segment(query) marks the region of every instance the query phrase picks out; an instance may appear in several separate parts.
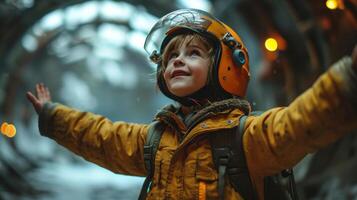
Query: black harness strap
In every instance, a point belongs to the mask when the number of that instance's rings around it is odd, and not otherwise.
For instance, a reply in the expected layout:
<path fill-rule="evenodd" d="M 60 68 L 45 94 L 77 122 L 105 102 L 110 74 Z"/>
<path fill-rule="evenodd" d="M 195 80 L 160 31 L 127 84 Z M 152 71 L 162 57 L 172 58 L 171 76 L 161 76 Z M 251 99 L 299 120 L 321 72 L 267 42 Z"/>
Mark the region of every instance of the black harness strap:
<path fill-rule="evenodd" d="M 284 170 L 281 173 L 283 177 L 287 177 L 289 178 L 288 183 L 288 188 L 289 194 L 292 200 L 298 200 L 299 198 L 298 199 L 298 194 L 297 192 L 295 180 L 293 170 L 292 168 Z"/>
<path fill-rule="evenodd" d="M 152 182 L 152 180 L 154 173 L 154 165 L 155 157 L 161 138 L 162 134 L 164 130 L 164 126 L 158 121 L 156 121 L 151 124 L 149 129 L 148 131 L 147 138 L 146 142 L 144 146 L 144 159 L 145 167 L 148 173 L 148 174 L 145 180 L 140 193 L 139 200 L 143 200 L 146 199 L 148 193 Z"/>
<path fill-rule="evenodd" d="M 224 194 L 225 178 L 227 174 L 231 184 L 238 193 L 245 199 L 249 199 L 251 200 L 256 199 L 252 184 L 246 163 L 243 147 L 243 135 L 245 120 L 247 116 L 241 116 L 239 125 L 237 128 L 229 129 L 224 130 L 218 134 L 214 134 L 210 135 L 210 141 L 215 165 L 218 170 L 218 185 L 219 199 L 224 200 Z"/>
<path fill-rule="evenodd" d="M 230 149 L 231 151 L 231 143 L 229 140 L 229 135 L 231 134 L 232 130 L 231 129 L 227 129 L 218 134 L 214 134 L 210 135 L 210 140 L 212 151 L 213 160 L 217 170 L 218 170 L 218 191 L 220 199 L 224 200 L 224 193 L 225 177 L 228 164 L 228 161 L 231 159 L 232 155 Z"/>
<path fill-rule="evenodd" d="M 254 192 L 254 191 L 252 182 L 250 178 L 247 164 L 243 146 L 243 138 L 244 132 L 245 122 L 248 116 L 244 115 L 239 120 L 238 131 L 236 131 L 235 136 L 235 147 L 237 147 L 232 150 L 235 151 L 237 155 L 237 159 L 231 160 L 236 163 L 235 164 L 233 164 L 237 166 L 238 172 L 230 178 L 232 184 L 239 193 L 244 199 L 258 199 L 256 195 L 258 193 Z"/>

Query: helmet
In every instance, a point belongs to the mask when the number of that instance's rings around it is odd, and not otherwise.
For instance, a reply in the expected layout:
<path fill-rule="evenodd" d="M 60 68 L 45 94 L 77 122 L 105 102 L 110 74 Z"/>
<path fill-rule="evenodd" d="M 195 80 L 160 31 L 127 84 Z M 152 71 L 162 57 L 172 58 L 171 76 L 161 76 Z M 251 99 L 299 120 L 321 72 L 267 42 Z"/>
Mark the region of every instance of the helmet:
<path fill-rule="evenodd" d="M 166 45 L 167 45 L 172 38 L 179 34 L 183 34 L 189 32 L 197 33 L 206 38 L 213 41 L 215 50 L 213 68 L 210 75 L 213 83 L 209 84 L 215 88 L 210 88 L 211 91 L 215 91 L 216 95 L 220 96 L 229 97 L 236 96 L 243 97 L 245 96 L 250 74 L 249 73 L 249 63 L 248 52 L 237 33 L 228 26 L 210 14 L 204 11 L 196 9 L 181 9 L 172 12 L 162 17 L 153 27 L 150 31 L 145 41 L 144 48 L 149 55 L 151 60 L 158 65 L 158 70 L 161 66 L 161 57 Z M 168 91 L 162 77 L 157 77 L 160 90 L 167 96 L 176 100 L 179 99 Z"/>

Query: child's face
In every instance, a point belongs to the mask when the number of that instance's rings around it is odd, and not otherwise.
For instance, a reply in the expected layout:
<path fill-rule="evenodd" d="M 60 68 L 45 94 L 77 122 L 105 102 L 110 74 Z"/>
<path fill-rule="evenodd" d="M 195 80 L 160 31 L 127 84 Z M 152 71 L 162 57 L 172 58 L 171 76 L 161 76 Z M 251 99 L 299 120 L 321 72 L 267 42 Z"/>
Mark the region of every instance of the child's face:
<path fill-rule="evenodd" d="M 209 68 L 211 62 L 209 53 L 207 47 L 202 44 L 202 42 L 194 40 L 190 42 L 184 41 L 186 42 L 175 49 L 168 53 L 168 60 L 166 68 L 163 75 L 167 87 L 170 92 L 175 95 L 179 97 L 184 97 L 189 95 L 197 91 L 206 85 Z"/>

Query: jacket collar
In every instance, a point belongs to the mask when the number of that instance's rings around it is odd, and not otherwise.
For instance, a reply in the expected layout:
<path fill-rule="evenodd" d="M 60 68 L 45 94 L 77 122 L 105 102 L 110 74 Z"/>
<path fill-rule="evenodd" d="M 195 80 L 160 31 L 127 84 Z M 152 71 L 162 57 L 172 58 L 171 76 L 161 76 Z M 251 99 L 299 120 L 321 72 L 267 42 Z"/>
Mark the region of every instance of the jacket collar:
<path fill-rule="evenodd" d="M 181 106 L 170 105 L 166 106 L 160 111 L 156 114 L 155 119 L 163 122 L 167 124 L 176 130 L 185 131 L 189 128 L 198 123 L 206 119 L 210 116 L 221 114 L 228 113 L 235 109 L 240 109 L 243 113 L 247 115 L 251 112 L 251 108 L 249 102 L 243 99 L 234 98 L 228 99 L 211 103 L 208 103 L 202 106 L 200 105 L 190 107 L 191 113 L 184 116 L 181 111 Z"/>

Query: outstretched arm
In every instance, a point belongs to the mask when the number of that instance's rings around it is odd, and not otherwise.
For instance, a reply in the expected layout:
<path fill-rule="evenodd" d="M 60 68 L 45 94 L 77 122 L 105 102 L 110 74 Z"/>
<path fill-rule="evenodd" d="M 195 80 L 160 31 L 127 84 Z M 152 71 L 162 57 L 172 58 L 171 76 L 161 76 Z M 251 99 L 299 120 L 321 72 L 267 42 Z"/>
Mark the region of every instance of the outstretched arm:
<path fill-rule="evenodd" d="M 276 173 L 285 168 L 290 168 L 303 158 L 307 154 L 315 151 L 335 141 L 342 136 L 356 129 L 357 127 L 357 48 L 355 48 L 351 57 L 345 57 L 336 63 L 314 83 L 312 87 L 294 100 L 288 107 L 274 108 L 257 117 L 248 117 L 246 124 L 244 138 L 244 144 L 249 168 L 256 174 L 263 176 Z"/>
<path fill-rule="evenodd" d="M 56 103 L 52 103 L 50 93 L 47 87 L 42 83 L 36 85 L 36 96 L 29 92 L 25 95 L 32 104 L 39 116 L 39 127 L 41 135 L 48 137 L 54 140 L 58 143 L 89 161 L 95 163 L 116 173 L 132 175 L 145 175 L 146 171 L 144 166 L 143 149 L 147 133 L 148 125 L 122 122 L 113 122 L 102 116 L 87 112 L 82 112 L 72 108 Z"/>

